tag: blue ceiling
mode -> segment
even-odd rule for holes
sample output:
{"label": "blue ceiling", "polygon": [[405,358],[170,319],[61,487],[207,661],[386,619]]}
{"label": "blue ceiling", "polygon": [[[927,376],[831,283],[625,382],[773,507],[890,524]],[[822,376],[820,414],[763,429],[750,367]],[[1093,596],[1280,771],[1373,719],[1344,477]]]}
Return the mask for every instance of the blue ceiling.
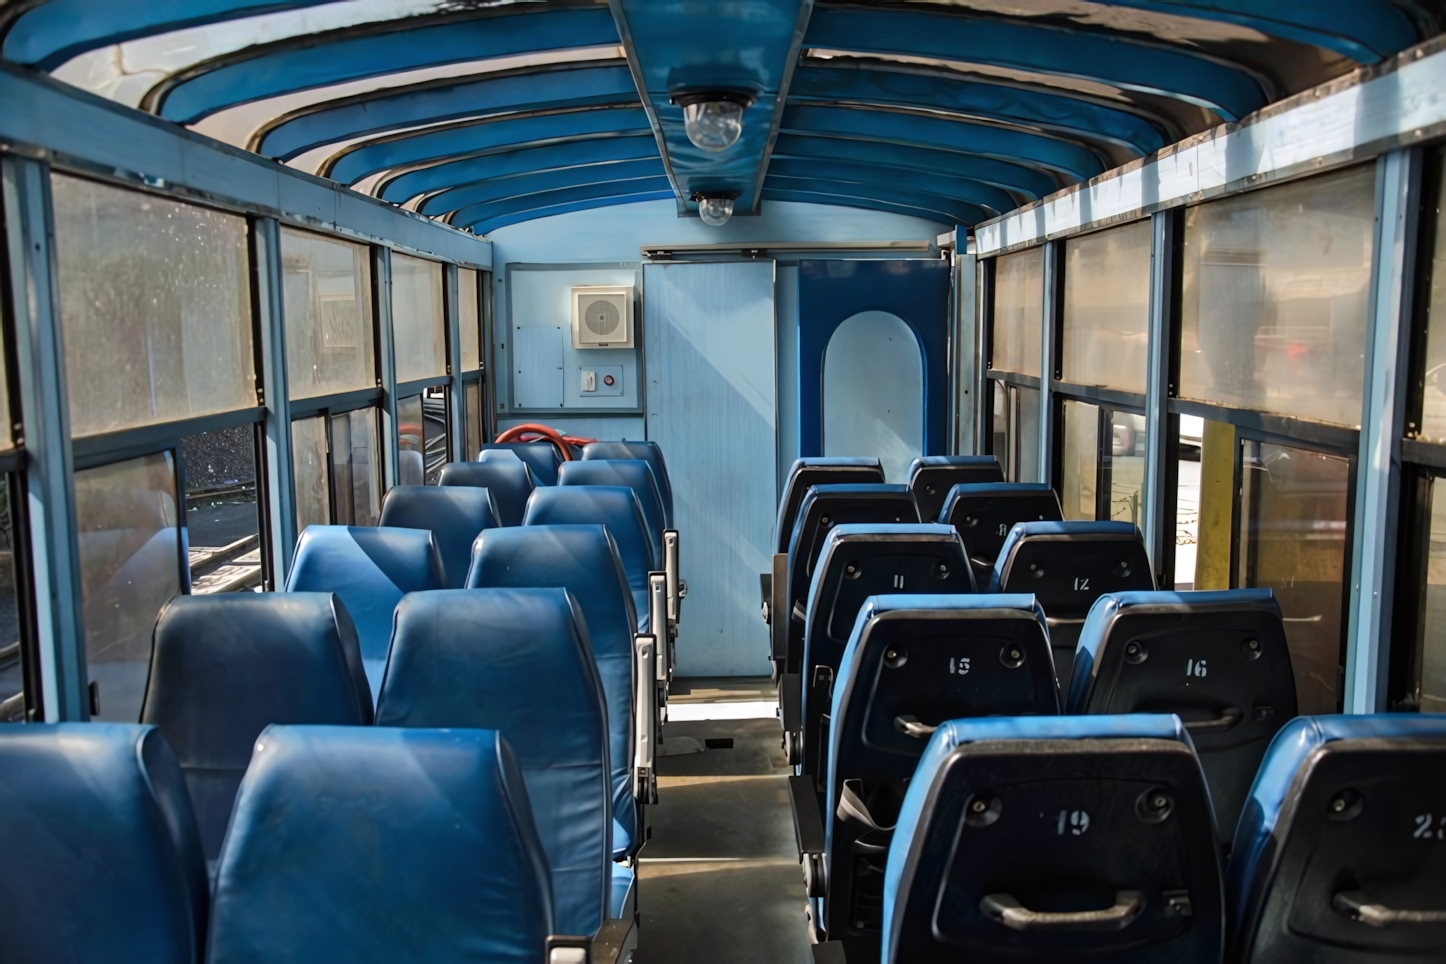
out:
{"label": "blue ceiling", "polygon": [[[386,20],[373,3],[350,18],[345,0],[151,0],[143,5],[100,0],[14,0],[0,9],[0,58],[84,84],[72,58],[105,58],[112,45],[143,39],[167,53],[138,101],[140,108],[478,233],[539,216],[672,197],[683,215],[695,213],[694,192],[730,191],[742,216],[768,201],[802,201],[908,214],[966,227],[1367,64],[1376,63],[1441,31],[1446,0],[1118,0],[1030,6],[996,0],[860,0],[578,0],[408,1]],[[707,154],[687,141],[677,94],[720,89],[748,94],[743,136],[727,151]],[[186,41],[166,49],[166,34],[199,30],[218,41],[192,59]]]}

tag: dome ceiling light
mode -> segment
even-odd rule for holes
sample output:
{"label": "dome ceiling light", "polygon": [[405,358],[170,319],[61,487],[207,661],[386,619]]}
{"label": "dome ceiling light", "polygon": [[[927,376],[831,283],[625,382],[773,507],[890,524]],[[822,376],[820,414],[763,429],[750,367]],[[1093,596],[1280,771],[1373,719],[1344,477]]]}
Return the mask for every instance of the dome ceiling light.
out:
{"label": "dome ceiling light", "polygon": [[698,203],[699,214],[704,223],[716,227],[722,226],[731,218],[734,208],[734,202],[741,192],[733,191],[701,192],[695,192],[692,199]]}
{"label": "dome ceiling light", "polygon": [[692,144],[703,151],[718,153],[726,150],[738,141],[742,131],[742,117],[744,109],[752,104],[753,98],[745,93],[734,91],[703,91],[674,95],[670,100],[683,109],[686,134]]}

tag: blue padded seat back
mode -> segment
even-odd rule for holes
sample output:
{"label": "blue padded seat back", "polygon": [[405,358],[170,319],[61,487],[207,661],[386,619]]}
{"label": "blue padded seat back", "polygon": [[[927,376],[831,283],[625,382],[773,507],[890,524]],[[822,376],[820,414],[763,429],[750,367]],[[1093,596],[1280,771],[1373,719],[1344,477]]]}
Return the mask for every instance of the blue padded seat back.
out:
{"label": "blue padded seat back", "polygon": [[310,964],[327,961],[365,962],[482,960],[518,964],[538,964],[553,918],[545,864],[534,825],[525,783],[503,738],[494,731],[302,726],[272,726],[262,734],[241,790],[218,870],[208,964]]}
{"label": "blue padded seat back", "polygon": [[826,540],[810,587],[801,668],[802,773],[816,775],[823,769],[828,743],[820,729],[831,704],[831,686],[858,616],[869,597],[899,594],[955,595],[975,592],[972,575],[960,538],[951,527],[925,524],[859,524],[834,527]]}
{"label": "blue padded seat back", "polygon": [[[533,526],[482,532],[474,548],[472,565],[466,588],[563,588],[572,594],[586,623],[591,649],[606,697],[614,816],[630,840],[639,840],[632,786],[633,762],[634,653],[633,640],[637,621],[632,598],[615,546],[604,526]],[[622,842],[614,840],[615,852]]]}
{"label": "blue padded seat back", "polygon": [[206,871],[182,774],[158,729],[134,724],[74,723],[0,726],[0,848],[7,870],[0,878],[0,956],[7,961],[105,961],[122,959],[170,964],[192,964],[204,950],[208,895]]}
{"label": "blue padded seat back", "polygon": [[1009,533],[1017,522],[1062,521],[1062,511],[1058,497],[1051,486],[1045,483],[999,483],[957,484],[950,491],[936,521],[954,526],[963,539],[975,570],[976,580],[983,586],[989,585],[995,563]]}
{"label": "blue padded seat back", "polygon": [[447,590],[409,595],[398,608],[395,637],[377,712],[378,726],[499,729],[514,751],[526,781],[536,825],[549,865],[558,934],[593,935],[601,924],[609,907],[612,817],[605,696],[589,646],[585,621],[573,598],[563,588]]}
{"label": "blue padded seat back", "polygon": [[857,483],[884,483],[886,479],[879,459],[848,457],[808,457],[798,459],[793,463],[784,485],[775,527],[775,553],[787,553],[799,508],[809,488],[816,485]]}
{"label": "blue padded seat back", "polygon": [[405,593],[446,587],[440,559],[431,533],[424,529],[311,525],[302,533],[285,587],[288,592],[333,592],[342,599],[356,629],[366,673],[374,697],[378,690],[391,636],[394,609]]}
{"label": "blue padded seat back", "polygon": [[666,527],[661,499],[653,474],[646,462],[640,460],[620,461],[591,460],[567,462],[558,471],[558,486],[625,486],[632,489],[637,497],[642,511],[654,563],[660,569],[663,564],[663,532]]}
{"label": "blue padded seat back", "polygon": [[859,613],[833,686],[827,764],[817,783],[824,796],[828,892],[824,921],[830,940],[877,940],[885,855],[904,792],[930,736],[925,730],[907,731],[910,723],[931,729],[951,719],[981,716],[1058,715],[1059,700],[1044,614],[1032,596],[974,595],[894,595],[869,598]]}
{"label": "blue padded seat back", "polygon": [[[1209,796],[1188,733],[1173,715],[999,718],[950,721],[936,730],[910,783],[895,830],[884,879],[883,960],[889,964],[939,964],[961,960],[1043,962],[1090,959],[1120,964],[1217,964],[1222,958],[1224,924],[1221,861]],[[1107,919],[1093,922],[1060,915],[1108,911]]]}
{"label": "blue padded seat back", "polygon": [[[1299,717],[1282,728],[1268,750],[1237,826],[1229,870],[1231,960],[1246,962],[1308,962],[1327,964],[1441,961],[1446,951],[1446,808],[1442,804],[1442,774],[1446,767],[1446,714],[1377,715]],[[1411,912],[1427,912],[1413,921]]]}
{"label": "blue padded seat back", "polygon": [[922,520],[930,522],[942,521],[941,510],[954,486],[961,484],[1001,483],[1005,481],[1001,465],[994,455],[952,455],[948,456],[925,456],[914,459],[909,468],[908,485],[915,497]]}
{"label": "blue padded seat back", "polygon": [[384,527],[423,529],[431,532],[441,562],[445,588],[462,588],[465,583],[473,541],[482,530],[500,526],[498,509],[489,489],[473,487],[416,486],[396,486],[388,491],[383,501],[379,524]]}
{"label": "blue padded seat back", "polygon": [[207,859],[218,856],[239,784],[250,761],[254,742],[269,723],[371,725],[373,706],[354,626],[340,598],[331,593],[233,593],[174,597],[159,614],[140,722],[157,726],[176,755],[188,788]]}
{"label": "blue padded seat back", "polygon": [[505,451],[510,452],[527,465],[531,473],[534,484],[540,486],[551,486],[557,483],[557,471],[562,461],[555,447],[550,442],[528,442],[524,443],[486,443],[481,446],[481,453],[492,451],[500,452]]}
{"label": "blue padded seat back", "polygon": [[1049,621],[1057,671],[1063,687],[1072,679],[1073,656],[1085,618],[1095,600],[1106,593],[1156,589],[1153,573],[1139,530],[1133,524],[1118,522],[1060,522],[1036,521],[1017,523],[1009,532],[993,570],[990,592],[1033,593],[1044,608]]}
{"label": "blue padded seat back", "polygon": [[656,442],[639,440],[602,440],[583,445],[581,459],[585,461],[597,459],[608,460],[642,460],[648,463],[653,472],[663,504],[666,528],[674,528],[674,499],[669,476],[661,448]]}
{"label": "blue padded seat back", "polygon": [[536,489],[530,498],[523,525],[604,525],[613,539],[624,568],[640,626],[645,619],[648,606],[648,572],[656,570],[639,501],[631,488],[617,486],[555,486]]}
{"label": "blue padded seat back", "polygon": [[1106,594],[1094,604],[1082,630],[1066,705],[1070,714],[1176,713],[1191,733],[1209,785],[1223,841],[1228,844],[1257,769],[1275,733],[1297,713],[1295,681],[1280,609],[1269,588],[1208,592],[1137,592]]}
{"label": "blue padded seat back", "polygon": [[492,458],[477,462],[451,463],[444,465],[440,473],[438,485],[444,487],[478,487],[487,489],[494,500],[498,524],[504,526],[516,526],[521,524],[527,501],[534,487],[530,472],[525,463],[513,458],[506,459]]}

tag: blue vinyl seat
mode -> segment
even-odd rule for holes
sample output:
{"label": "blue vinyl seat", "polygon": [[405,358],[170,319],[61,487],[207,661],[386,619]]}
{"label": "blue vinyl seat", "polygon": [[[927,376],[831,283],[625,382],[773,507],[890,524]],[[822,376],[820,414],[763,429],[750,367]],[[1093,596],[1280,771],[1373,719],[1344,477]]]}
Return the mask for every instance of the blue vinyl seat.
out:
{"label": "blue vinyl seat", "polygon": [[652,470],[644,460],[611,461],[607,460],[569,461],[558,470],[558,486],[624,486],[632,489],[639,500],[655,566],[661,568],[663,564],[663,533],[666,527],[662,502]]}
{"label": "blue vinyl seat", "polygon": [[585,461],[597,459],[608,460],[627,460],[638,459],[647,462],[653,471],[663,505],[665,528],[674,528],[674,506],[673,493],[665,461],[660,447],[656,442],[639,440],[601,440],[584,445],[581,458]]}
{"label": "blue vinyl seat", "polygon": [[637,620],[625,575],[612,540],[604,526],[567,525],[547,526],[538,525],[507,529],[484,531],[475,544],[467,588],[563,588],[572,594],[585,620],[588,638],[606,698],[615,829],[614,857],[629,853],[641,842],[633,793],[633,758],[635,687],[633,639]]}
{"label": "blue vinyl seat", "polygon": [[303,726],[273,726],[263,732],[240,792],[217,874],[208,964],[311,964],[334,961],[374,964],[408,961],[482,960],[507,964],[540,964],[554,922],[546,863],[538,840],[525,783],[508,746],[496,731]]}
{"label": "blue vinyl seat", "polygon": [[1097,600],[1086,618],[1077,651],[1066,705],[1069,714],[1176,713],[1190,732],[1207,779],[1224,843],[1229,844],[1249,789],[1272,738],[1297,712],[1295,681],[1280,610],[1269,588],[1206,592],[1133,592],[1108,594]]}
{"label": "blue vinyl seat", "polygon": [[331,592],[340,597],[356,628],[366,674],[374,698],[379,690],[392,631],[393,611],[405,593],[445,588],[440,558],[430,532],[419,529],[311,525],[302,532],[285,588],[289,592]]}
{"label": "blue vinyl seat", "polygon": [[1043,611],[1031,596],[975,595],[891,595],[870,598],[860,611],[839,667],[831,705],[827,762],[816,787],[824,796],[826,898],[822,916],[829,939],[868,944],[877,959],[886,854],[906,788],[933,731],[944,722],[965,717],[1058,715],[1060,703]]}
{"label": "blue vinyl seat", "polygon": [[1221,960],[1224,928],[1221,859],[1208,792],[1187,731],[1173,715],[999,718],[950,721],[936,730],[908,787],[889,852],[884,883],[882,960],[888,964],[941,964],[960,960],[1051,964],[1066,960],[1108,961],[1112,964],[1216,964]]}
{"label": "blue vinyl seat", "polygon": [[183,777],[161,733],[153,727],[130,724],[78,723],[0,726],[0,849],[6,870],[0,877],[0,957],[13,962],[78,962],[128,960],[172,964],[193,964],[204,950],[209,895],[206,870]]}
{"label": "blue vinyl seat", "polygon": [[1148,556],[1138,529],[1128,522],[1055,522],[1033,521],[1016,523],[1007,536],[992,573],[990,591],[1001,593],[1033,593],[1043,607],[1048,619],[1056,667],[1062,687],[1067,688],[1072,677],[1074,654],[1086,616],[1095,600],[1104,594],[1138,590],[1153,591],[1156,587]]}
{"label": "blue vinyl seat", "polygon": [[612,819],[606,698],[590,648],[585,620],[570,594],[562,588],[451,590],[411,594],[398,606],[395,636],[377,712],[378,726],[496,728],[516,753],[551,874],[556,924],[560,933],[592,936],[610,912],[612,880]]}
{"label": "blue vinyl seat", "polygon": [[937,455],[915,458],[909,468],[907,484],[915,496],[921,518],[926,522],[944,521],[940,514],[947,498],[954,486],[961,484],[1004,483],[1003,469],[994,455]]}
{"label": "blue vinyl seat", "polygon": [[541,487],[531,495],[524,518],[524,525],[604,525],[615,544],[632,594],[638,626],[645,629],[648,613],[648,572],[658,570],[657,561],[653,557],[639,500],[631,488],[619,486],[570,486]]}
{"label": "blue vinyl seat", "polygon": [[480,532],[500,525],[498,508],[488,488],[439,486],[396,486],[388,491],[383,501],[379,525],[385,527],[424,529],[431,532],[440,560],[446,588],[461,588],[465,584],[473,542]]}
{"label": "blue vinyl seat", "polygon": [[527,465],[531,473],[534,484],[540,486],[552,486],[557,484],[557,472],[562,460],[559,456],[556,448],[549,442],[525,442],[521,443],[486,443],[481,446],[481,458],[486,461],[488,452],[510,452]]}
{"label": "blue vinyl seat", "polygon": [[534,487],[530,471],[524,463],[514,457],[504,458],[486,458],[478,462],[447,463],[441,470],[438,485],[445,487],[461,486],[485,488],[490,492],[495,503],[498,524],[502,526],[516,526],[521,524],[527,501]]}
{"label": "blue vinyl seat", "polygon": [[796,671],[801,695],[795,755],[803,773],[814,777],[821,771],[828,744],[822,725],[830,706],[833,683],[859,613],[869,597],[899,594],[952,595],[975,592],[972,574],[960,539],[950,526],[903,524],[862,524],[833,527],[823,547],[809,591],[803,651]]}
{"label": "blue vinyl seat", "polygon": [[1383,715],[1298,717],[1280,730],[1265,756],[1237,827],[1228,874],[1231,961],[1279,964],[1426,964],[1446,957],[1446,826],[1441,776],[1446,764],[1446,714]]}
{"label": "blue vinyl seat", "polygon": [[1062,511],[1057,494],[1050,485],[1043,483],[998,483],[960,484],[951,489],[937,518],[940,523],[954,526],[963,539],[980,586],[987,586],[991,579],[994,565],[1010,531],[1016,523],[1039,521],[1063,521]]}
{"label": "blue vinyl seat", "polygon": [[175,753],[186,781],[206,858],[213,861],[219,853],[236,794],[260,732],[269,724],[371,725],[374,711],[355,629],[342,601],[331,593],[234,593],[175,597],[162,610],[158,618],[141,722],[157,726]]}
{"label": "blue vinyl seat", "polygon": [[806,457],[795,460],[786,479],[780,500],[774,539],[776,553],[787,553],[800,506],[809,488],[823,484],[882,483],[886,481],[879,458],[835,457]]}

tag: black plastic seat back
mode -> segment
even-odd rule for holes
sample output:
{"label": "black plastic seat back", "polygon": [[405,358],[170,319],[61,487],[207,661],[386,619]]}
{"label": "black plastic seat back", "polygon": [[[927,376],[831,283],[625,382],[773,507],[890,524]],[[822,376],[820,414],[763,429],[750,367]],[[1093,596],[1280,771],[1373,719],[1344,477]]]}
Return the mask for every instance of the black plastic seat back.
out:
{"label": "black plastic seat back", "polygon": [[1082,630],[1066,705],[1069,714],[1176,713],[1191,733],[1209,785],[1223,841],[1228,845],[1249,789],[1272,738],[1297,712],[1295,683],[1280,610],[1270,589],[1250,589],[1215,592],[1137,592],[1106,595],[1095,603]]}
{"label": "black plastic seat back", "polygon": [[1001,465],[993,455],[955,455],[951,456],[925,456],[915,459],[909,467],[908,486],[914,494],[922,520],[930,522],[943,521],[941,511],[951,490],[958,484],[1001,483],[1005,481]]}
{"label": "black plastic seat back", "polygon": [[1381,715],[1299,717],[1281,730],[1267,753],[1237,828],[1227,887],[1232,937],[1228,960],[1277,964],[1422,964],[1446,960],[1446,807],[1442,803],[1442,773],[1446,771],[1446,714]]}
{"label": "black plastic seat back", "polygon": [[1071,680],[1074,653],[1085,618],[1096,599],[1107,593],[1155,589],[1154,578],[1140,533],[1133,524],[1113,522],[1027,522],[1014,525],[998,558],[991,580],[991,592],[1034,593],[1048,617],[1056,667],[1062,687]]}
{"label": "black plastic seat back", "polygon": [[1052,964],[1062,961],[1107,961],[1111,964],[1219,964],[1224,936],[1220,857],[1208,792],[1187,733],[1174,716],[1136,715],[1105,717],[1027,717],[950,721],[936,732],[909,785],[886,868],[882,960],[888,964],[954,964],[959,961]]}
{"label": "black plastic seat back", "polygon": [[956,485],[949,493],[937,521],[955,527],[963,540],[980,585],[987,585],[992,577],[992,571],[1009,532],[1017,522],[1062,521],[1062,513],[1057,493],[1046,483],[981,483]]}
{"label": "black plastic seat back", "polygon": [[904,793],[934,728],[951,719],[984,716],[1058,715],[1059,698],[1044,615],[1032,596],[952,595],[948,596],[881,596],[865,602],[841,662],[834,687],[827,765],[817,781],[825,796],[827,881],[824,920],[829,939],[868,943],[877,955],[886,853]]}
{"label": "black plastic seat back", "polygon": [[880,461],[876,458],[830,457],[812,457],[795,460],[783,488],[775,530],[775,553],[787,553],[799,508],[809,488],[817,485],[842,484],[885,483],[885,477]]}

